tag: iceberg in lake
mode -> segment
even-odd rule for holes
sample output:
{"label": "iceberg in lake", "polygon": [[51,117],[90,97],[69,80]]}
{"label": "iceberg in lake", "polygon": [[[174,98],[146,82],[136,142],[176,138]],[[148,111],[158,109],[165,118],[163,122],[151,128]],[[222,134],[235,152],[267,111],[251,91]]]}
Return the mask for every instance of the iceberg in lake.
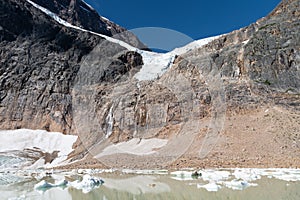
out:
{"label": "iceberg in lake", "polygon": [[35,185],[34,189],[37,190],[41,191],[45,191],[52,188],[56,187],[60,187],[63,188],[67,187],[68,183],[68,181],[66,180],[62,180],[54,184],[48,182],[44,180],[42,180],[42,181]]}
{"label": "iceberg in lake", "polygon": [[101,178],[93,177],[89,175],[84,175],[82,181],[78,181],[70,182],[68,185],[76,189],[81,190],[82,190],[83,193],[87,193],[91,191],[96,188],[97,188],[103,184],[104,182]]}
{"label": "iceberg in lake", "polygon": [[82,181],[78,181],[78,180],[71,182],[66,181],[68,180],[62,180],[54,184],[48,182],[44,180],[43,180],[35,185],[34,189],[39,191],[43,191],[43,192],[52,188],[60,187],[61,188],[72,187],[79,190],[82,190],[83,193],[87,193],[100,186],[105,182],[100,178],[94,177],[93,177],[89,175],[84,175]]}
{"label": "iceberg in lake", "polygon": [[257,184],[255,183],[248,183],[247,181],[235,180],[231,180],[233,181],[229,181],[223,182],[223,186],[224,184],[227,188],[235,190],[243,190],[248,187],[253,186],[257,186]]}
{"label": "iceberg in lake", "polygon": [[210,192],[217,192],[220,188],[221,190],[221,186],[215,183],[216,182],[212,182],[204,185],[198,184],[197,183],[197,188],[203,188]]}

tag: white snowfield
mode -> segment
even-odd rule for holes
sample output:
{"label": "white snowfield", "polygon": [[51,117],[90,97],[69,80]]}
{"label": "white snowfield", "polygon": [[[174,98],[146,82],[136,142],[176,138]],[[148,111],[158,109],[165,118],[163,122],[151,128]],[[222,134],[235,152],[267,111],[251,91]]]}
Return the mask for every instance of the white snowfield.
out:
{"label": "white snowfield", "polygon": [[126,154],[141,155],[139,156],[153,154],[157,152],[152,149],[160,148],[164,146],[168,143],[168,140],[160,139],[156,138],[148,139],[142,139],[134,138],[126,142],[122,142],[117,144],[112,144],[104,149],[101,153],[96,156],[97,158],[101,157],[120,153],[121,154]]}
{"label": "white snowfield", "polygon": [[[140,81],[153,80],[161,76],[169,69],[172,64],[174,60],[176,55],[180,55],[192,50],[198,48],[207,44],[213,40],[221,36],[222,35],[202,39],[194,41],[187,45],[183,47],[177,48],[170,52],[166,53],[158,53],[146,51],[141,50],[128,44],[127,43],[117,39],[101,34],[86,30],[71,24],[62,19],[58,16],[52,12],[45,8],[29,0],[26,1],[46,14],[51,17],[59,23],[67,27],[73,28],[82,31],[97,35],[104,38],[109,41],[118,44],[122,46],[130,51],[135,51],[141,54],[143,58],[143,65],[141,70],[134,77]],[[109,20],[108,18],[102,17],[104,19]]]}
{"label": "white snowfield", "polygon": [[[38,148],[39,151],[51,153],[58,150],[58,156],[52,163],[47,165],[49,167],[58,165],[67,159],[68,154],[74,151],[72,147],[76,140],[77,140],[78,136],[70,135],[65,135],[61,133],[55,132],[49,132],[41,130],[16,129],[18,130],[12,130],[0,131],[0,152],[18,151],[22,151],[25,149],[34,149]],[[45,166],[44,159],[42,158],[33,164],[32,168]]]}

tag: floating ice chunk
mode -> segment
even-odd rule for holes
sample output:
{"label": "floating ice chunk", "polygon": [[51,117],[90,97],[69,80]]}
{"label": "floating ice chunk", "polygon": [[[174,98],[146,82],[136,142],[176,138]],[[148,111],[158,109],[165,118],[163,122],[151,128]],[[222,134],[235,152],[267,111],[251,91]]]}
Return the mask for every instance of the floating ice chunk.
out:
{"label": "floating ice chunk", "polygon": [[230,177],[231,173],[228,171],[221,171],[209,170],[205,170],[203,171],[197,172],[202,174],[202,179],[206,181],[212,181],[216,182],[224,180],[226,180]]}
{"label": "floating ice chunk", "polygon": [[281,180],[288,181],[300,181],[300,170],[298,169],[277,169],[275,174],[273,171],[273,174],[272,174],[274,178]]}
{"label": "floating ice chunk", "polygon": [[240,179],[246,181],[254,181],[260,179],[261,179],[260,170],[256,169],[247,168],[245,169],[235,169],[234,173],[233,171],[233,175],[234,175],[236,179]]}
{"label": "floating ice chunk", "polygon": [[233,180],[231,181],[223,182],[223,185],[228,188],[235,190],[243,190],[248,187],[253,186],[257,186],[257,184],[253,183],[248,183],[247,181]]}
{"label": "floating ice chunk", "polygon": [[67,180],[63,180],[56,182],[58,183],[53,184],[48,182],[44,180],[40,181],[42,182],[37,183],[34,187],[35,190],[45,191],[51,188],[58,187],[67,187],[68,182]]}
{"label": "floating ice chunk", "polygon": [[192,180],[195,178],[191,175],[194,173],[187,171],[176,171],[169,173],[171,174],[171,178],[176,180],[187,181]]}
{"label": "floating ice chunk", "polygon": [[152,174],[150,175],[154,174],[161,175],[166,175],[168,174],[168,170],[140,170],[128,169],[124,169],[123,168],[122,173],[131,174],[140,174],[147,175]]}
{"label": "floating ice chunk", "polygon": [[172,179],[181,180],[192,180],[196,178],[201,178],[205,181],[214,182],[216,182],[229,179],[229,178],[231,175],[232,174],[228,171],[224,171],[206,170],[200,170],[202,171],[197,171],[198,176],[194,173],[196,172],[186,171],[179,171],[171,172]]}
{"label": "floating ice chunk", "polygon": [[210,192],[217,192],[220,188],[221,190],[221,186],[214,182],[210,182],[210,183],[204,185],[198,184],[197,183],[197,188],[203,188]]}
{"label": "floating ice chunk", "polygon": [[93,177],[89,175],[84,175],[82,181],[77,181],[71,182],[70,181],[69,186],[76,188],[74,189],[82,190],[83,193],[87,193],[91,191],[96,188],[97,188],[105,182],[100,178],[94,177]]}
{"label": "floating ice chunk", "polygon": [[284,174],[280,175],[273,175],[274,178],[281,180],[288,181],[292,181],[292,182],[296,181],[300,181],[300,174]]}
{"label": "floating ice chunk", "polygon": [[77,172],[79,174],[84,174],[85,172],[85,170],[83,169],[78,169]]}
{"label": "floating ice chunk", "polygon": [[43,180],[35,185],[34,188],[36,190],[41,191],[43,192],[52,188],[61,187],[59,188],[72,187],[76,189],[81,190],[82,190],[83,193],[87,193],[91,191],[95,188],[97,188],[105,182],[100,178],[94,177],[93,177],[89,175],[84,175],[82,181],[78,181],[68,182],[67,180],[63,180],[65,179],[59,181],[54,184],[48,182],[44,180]]}
{"label": "floating ice chunk", "polygon": [[72,174],[83,174],[81,175],[87,174],[91,174],[89,175],[95,174],[108,173],[112,173],[116,171],[116,169],[112,169],[113,168],[109,169],[75,169],[69,172]]}
{"label": "floating ice chunk", "polygon": [[67,180],[61,180],[57,182],[56,182],[55,186],[58,187],[63,187],[67,186],[68,182]]}

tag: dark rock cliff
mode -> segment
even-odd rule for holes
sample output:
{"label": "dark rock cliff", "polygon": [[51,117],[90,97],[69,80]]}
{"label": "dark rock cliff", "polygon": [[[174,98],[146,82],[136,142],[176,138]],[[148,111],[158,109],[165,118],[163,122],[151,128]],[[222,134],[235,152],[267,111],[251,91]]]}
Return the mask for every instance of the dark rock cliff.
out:
{"label": "dark rock cliff", "polygon": [[[102,38],[92,34],[65,27],[59,24],[50,17],[46,15],[26,1],[12,0],[4,1],[0,0],[0,5],[0,105],[0,125],[2,129],[30,128],[35,129],[45,129],[53,131],[61,131],[65,133],[70,133],[72,122],[72,101],[71,92],[76,75],[85,57],[95,46],[106,41]],[[126,62],[126,57],[122,56],[122,52],[126,55],[128,54],[123,47],[115,44],[109,44],[98,52],[106,55],[110,62],[114,63],[115,68],[132,65]],[[117,72],[109,72],[104,75],[103,79],[107,76],[111,76],[111,73],[117,74]],[[124,68],[121,73],[125,74],[129,68]],[[141,60],[140,55],[135,58]]]}
{"label": "dark rock cliff", "polygon": [[[234,101],[234,96],[240,96],[236,100],[235,104],[249,106],[253,102],[263,101],[268,102],[273,102],[287,106],[291,106],[292,109],[300,109],[299,99],[300,87],[300,39],[299,35],[300,25],[300,1],[296,0],[290,1],[284,0],[266,17],[249,26],[233,32],[222,37],[214,41],[210,44],[194,53],[192,57],[203,54],[203,52],[208,52],[216,67],[220,70],[220,74],[227,88],[227,96],[229,105]],[[242,101],[245,97],[253,98],[248,100]],[[240,88],[244,84],[244,89]],[[248,91],[248,95],[244,94]],[[240,94],[243,90],[243,94]]]}

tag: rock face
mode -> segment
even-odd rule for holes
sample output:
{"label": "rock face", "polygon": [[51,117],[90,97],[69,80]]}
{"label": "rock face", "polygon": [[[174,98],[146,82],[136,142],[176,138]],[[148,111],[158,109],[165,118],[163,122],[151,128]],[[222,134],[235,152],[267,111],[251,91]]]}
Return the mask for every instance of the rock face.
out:
{"label": "rock face", "polygon": [[[79,133],[82,143],[88,147],[99,144],[88,151],[94,156],[101,152],[101,145],[107,142],[117,143],[129,141],[133,138],[160,138],[169,140],[169,144],[158,150],[158,156],[132,156],[124,157],[112,156],[99,159],[109,166],[116,166],[145,167],[142,163],[147,163],[147,167],[159,167],[168,165],[182,155],[189,151],[198,151],[193,160],[200,160],[210,154],[217,143],[220,133],[227,133],[226,123],[231,117],[236,118],[246,115],[250,118],[259,118],[258,113],[263,112],[269,108],[279,108],[285,110],[289,113],[299,113],[300,109],[300,73],[299,68],[300,64],[299,21],[299,1],[284,1],[268,16],[249,26],[225,35],[203,47],[179,56],[172,67],[161,77],[154,81],[138,82],[133,79],[128,79],[121,83],[106,88],[104,81],[99,87],[93,87],[93,93],[90,89],[94,84],[84,84],[85,88],[80,87],[80,92],[75,95],[89,97],[87,101],[76,102],[72,104],[76,109],[74,118]],[[281,136],[273,136],[274,132],[279,133],[279,129],[274,128],[270,131],[265,131],[264,127],[272,126],[272,119],[263,125],[254,125],[253,130],[257,130],[255,137],[266,135],[276,138]],[[261,153],[254,149],[255,154],[267,156],[274,158],[276,154],[269,149],[278,148],[283,143],[279,142],[271,146],[263,143]],[[297,134],[300,126],[296,125],[286,125],[286,129],[293,133],[292,140],[281,140],[293,145],[293,140],[300,139]],[[83,132],[92,133],[98,132],[98,134],[87,134]],[[215,163],[220,165],[221,159]],[[89,117],[85,120],[81,120],[85,117]],[[230,158],[234,155],[226,155]],[[244,123],[251,123],[245,120]],[[89,100],[93,98],[93,103]]]}
{"label": "rock face", "polygon": [[[72,122],[72,100],[71,91],[74,84],[75,78],[86,55],[96,46],[106,41],[102,38],[92,34],[64,27],[46,15],[26,1],[9,0],[9,1],[0,1],[1,25],[0,52],[1,57],[0,80],[0,125],[2,129],[20,128],[25,127],[35,129],[44,129],[53,131],[57,130],[66,133],[70,133]],[[106,53],[109,60],[116,66],[129,66],[121,69],[124,75],[130,67],[134,59],[141,60],[141,56],[134,57],[131,61],[127,61],[126,55],[130,55],[124,48],[114,44],[109,44],[105,49],[101,49],[100,53]],[[103,75],[103,78],[110,75],[111,72]]]}
{"label": "rock face", "polygon": [[[299,14],[300,1],[282,1],[278,6],[271,14],[246,27],[223,36],[204,47],[193,52],[183,56],[185,61],[177,63],[179,67],[183,68],[187,61],[192,65],[200,67],[202,65],[209,67],[204,63],[208,56],[211,60],[210,65],[218,69],[227,94],[227,104],[233,111],[235,107],[251,108],[252,105],[259,105],[259,103],[266,103],[271,101],[277,104],[283,104],[299,110],[300,74],[299,68],[300,64],[300,49],[299,26],[300,12]],[[215,68],[209,68],[210,71]]]}
{"label": "rock face", "polygon": [[[284,92],[288,90],[293,93],[299,93],[300,84],[299,77],[299,44],[300,46],[299,33],[299,1],[282,1],[280,5],[268,16],[251,25],[250,26],[223,37],[219,40],[215,41],[215,45],[211,45],[213,49],[217,51],[214,59],[218,66],[223,66],[222,75],[232,78],[242,78],[246,76],[255,82],[260,83],[264,83],[274,90]],[[233,62],[232,57],[236,58]],[[224,63],[229,63],[225,65]]]}
{"label": "rock face", "polygon": [[[0,2],[0,53],[1,57],[0,80],[0,129],[26,128],[50,130],[79,135],[80,139],[72,156],[74,160],[81,158],[88,152],[106,165],[147,168],[167,166],[187,152],[191,154],[192,162],[202,162],[207,155],[212,155],[211,159],[223,154],[222,149],[227,148],[231,143],[221,144],[219,152],[211,154],[221,133],[226,137],[234,132],[226,123],[238,123],[230,118],[244,118],[243,124],[268,109],[276,109],[288,114],[293,122],[299,123],[300,101],[300,42],[299,38],[300,0],[282,1],[271,14],[249,26],[220,37],[203,47],[178,56],[173,65],[163,76],[151,81],[139,81],[133,77],[140,69],[143,63],[141,55],[89,33],[61,26],[53,20],[25,1],[9,0]],[[114,31],[108,29],[109,22],[103,20],[94,28],[93,19],[99,20],[99,16],[81,1],[48,1],[35,1],[70,22],[97,32],[113,35]],[[252,134],[253,138],[265,137],[261,144],[261,150],[270,159],[278,155],[268,149],[268,139],[281,140],[285,142],[273,142],[272,148],[281,145],[296,145],[294,157],[299,158],[299,125],[290,123],[283,128],[292,133],[288,138],[283,135],[273,135],[281,129],[272,125],[276,117],[264,122],[268,129],[259,129],[257,121],[251,131],[259,130]],[[141,142],[150,139],[157,138],[169,141],[165,147],[160,148],[152,147],[158,152],[154,156],[144,155],[97,157],[106,146],[120,143],[124,144],[134,138],[139,138]],[[94,16],[85,23],[82,12],[88,12]],[[222,156],[215,162],[217,166],[224,164]],[[200,155],[195,156],[192,151],[200,151]],[[237,155],[233,153],[225,156],[230,158]],[[230,138],[239,138],[237,133]]]}

